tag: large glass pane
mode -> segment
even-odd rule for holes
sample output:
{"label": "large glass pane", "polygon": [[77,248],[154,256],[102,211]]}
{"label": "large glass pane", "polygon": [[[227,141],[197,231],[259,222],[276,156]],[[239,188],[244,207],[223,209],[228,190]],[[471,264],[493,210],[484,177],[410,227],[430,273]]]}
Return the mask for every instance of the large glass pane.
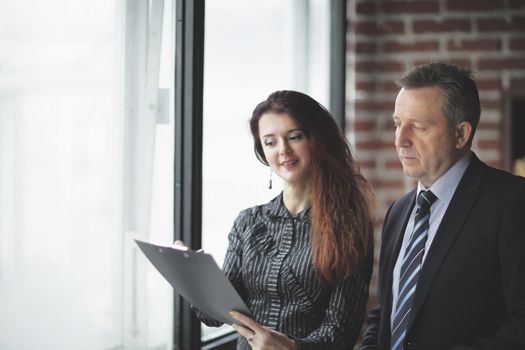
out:
{"label": "large glass pane", "polygon": [[172,349],[172,289],[135,249],[133,238],[170,241],[173,235],[173,146],[172,90],[173,84],[174,19],[172,1],[146,1],[139,4],[133,1],[81,0],[23,1],[3,0],[0,16],[0,190],[0,349],[32,350],[37,349]]}
{"label": "large glass pane", "polygon": [[[269,169],[258,162],[255,157],[248,122],[254,106],[275,90],[290,89],[306,92],[327,106],[328,96],[329,29],[328,16],[329,1],[279,0],[257,1],[225,0],[206,2],[205,43],[203,158],[203,249],[214,256],[221,266],[227,245],[227,235],[239,211],[250,206],[267,202],[281,191],[281,185],[274,175],[272,190],[268,190]],[[203,341],[212,338],[223,331],[203,327]]]}

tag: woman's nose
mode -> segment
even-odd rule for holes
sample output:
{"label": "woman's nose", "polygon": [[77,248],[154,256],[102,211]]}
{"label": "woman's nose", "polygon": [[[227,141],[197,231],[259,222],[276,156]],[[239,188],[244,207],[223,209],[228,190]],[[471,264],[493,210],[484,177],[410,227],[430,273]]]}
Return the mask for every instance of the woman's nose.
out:
{"label": "woman's nose", "polygon": [[288,143],[287,142],[283,142],[281,145],[279,152],[282,155],[290,154],[291,153],[291,149]]}

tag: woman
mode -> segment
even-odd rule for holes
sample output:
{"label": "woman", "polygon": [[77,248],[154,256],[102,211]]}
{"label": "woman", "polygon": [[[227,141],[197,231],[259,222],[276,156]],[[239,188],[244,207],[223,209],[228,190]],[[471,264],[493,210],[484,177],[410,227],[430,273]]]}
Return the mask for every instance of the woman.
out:
{"label": "woman", "polygon": [[[250,123],[256,157],[284,181],[283,192],[269,203],[244,210],[239,215],[229,236],[229,245],[226,255],[223,270],[248,306],[254,319],[232,311],[232,316],[247,326],[232,325],[240,334],[237,349],[352,349],[361,327],[368,296],[368,287],[372,269],[373,242],[369,187],[360,173],[345,139],[328,111],[311,97],[295,91],[276,91],[255,108]],[[219,325],[197,312],[200,318],[208,325]]]}

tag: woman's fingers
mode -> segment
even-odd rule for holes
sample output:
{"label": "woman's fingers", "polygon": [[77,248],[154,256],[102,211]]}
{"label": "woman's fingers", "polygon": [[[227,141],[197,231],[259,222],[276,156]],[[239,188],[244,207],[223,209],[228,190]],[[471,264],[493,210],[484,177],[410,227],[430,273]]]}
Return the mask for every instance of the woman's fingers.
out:
{"label": "woman's fingers", "polygon": [[232,327],[242,336],[247,339],[253,349],[268,349],[291,350],[298,348],[295,341],[289,338],[284,334],[263,326],[251,318],[236,311],[230,311],[230,316],[235,319],[241,322],[244,326],[233,324]]}
{"label": "woman's fingers", "polygon": [[253,338],[254,332],[251,330],[247,328],[237,324],[232,324],[232,326],[238,333],[249,341]]}
{"label": "woman's fingers", "polygon": [[253,344],[254,338],[259,331],[259,335],[261,330],[264,330],[261,325],[251,318],[240,313],[235,311],[230,311],[230,316],[246,326],[242,326],[237,324],[233,324],[232,327],[247,340],[251,344],[253,349]]}
{"label": "woman's fingers", "polygon": [[263,327],[257,322],[251,318],[236,311],[231,310],[229,314],[233,318],[239,321],[250,329],[257,333],[263,330]]}
{"label": "woman's fingers", "polygon": [[[188,250],[190,249],[184,242],[180,240],[177,240],[173,242],[172,247],[173,248],[181,250]],[[203,249],[201,249],[194,251],[197,253],[203,253]]]}
{"label": "woman's fingers", "polygon": [[180,240],[177,240],[173,242],[172,246],[173,248],[182,249],[188,249],[188,247],[184,242]]}

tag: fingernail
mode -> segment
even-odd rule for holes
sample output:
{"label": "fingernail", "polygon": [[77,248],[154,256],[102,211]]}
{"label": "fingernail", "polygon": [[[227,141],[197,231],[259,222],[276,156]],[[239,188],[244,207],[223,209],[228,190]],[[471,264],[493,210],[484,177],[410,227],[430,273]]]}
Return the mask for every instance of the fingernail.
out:
{"label": "fingernail", "polygon": [[234,311],[229,311],[230,316],[234,317],[235,315],[236,317],[236,312]]}

